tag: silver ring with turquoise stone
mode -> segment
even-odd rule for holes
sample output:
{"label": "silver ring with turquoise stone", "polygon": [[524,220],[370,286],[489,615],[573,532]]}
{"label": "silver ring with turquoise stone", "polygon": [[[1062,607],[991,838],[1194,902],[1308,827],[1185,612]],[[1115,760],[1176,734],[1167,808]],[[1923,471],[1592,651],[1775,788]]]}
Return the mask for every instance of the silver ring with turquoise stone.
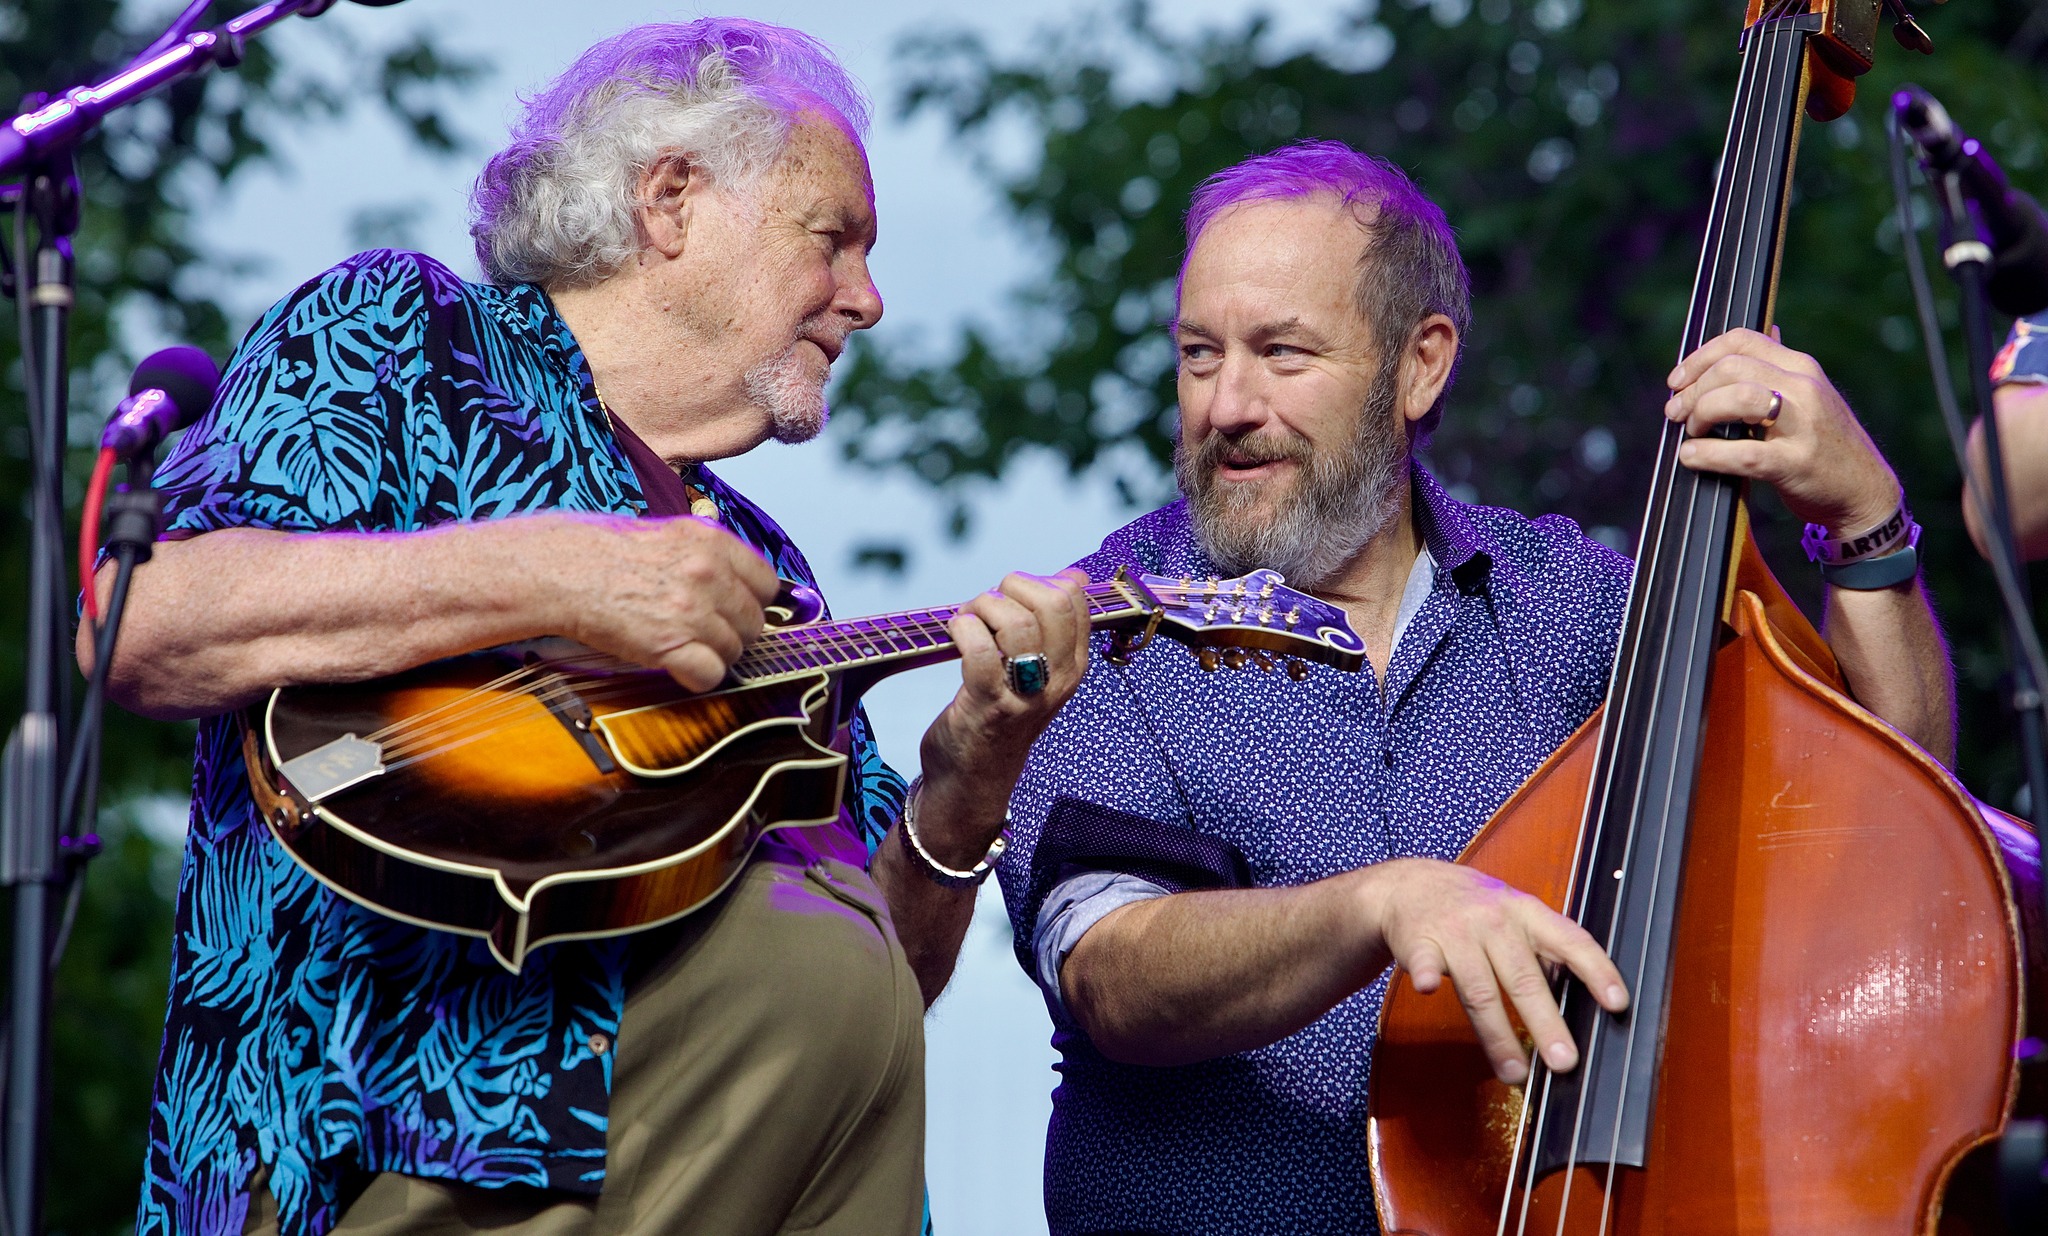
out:
{"label": "silver ring with turquoise stone", "polygon": [[1036,696],[1045,690],[1049,682],[1049,663],[1044,653],[1032,653],[1014,657],[1004,656],[1003,663],[1006,680],[1011,691],[1023,697]]}

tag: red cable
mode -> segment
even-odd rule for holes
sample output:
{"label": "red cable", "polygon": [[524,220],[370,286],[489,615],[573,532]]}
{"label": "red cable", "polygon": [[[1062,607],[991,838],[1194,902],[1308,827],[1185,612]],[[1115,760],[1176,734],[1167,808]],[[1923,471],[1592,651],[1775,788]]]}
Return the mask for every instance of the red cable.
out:
{"label": "red cable", "polygon": [[96,626],[100,617],[94,577],[94,562],[97,555],[102,511],[110,478],[117,461],[116,451],[111,448],[101,448],[84,499],[79,542],[79,566],[84,608],[89,621]]}

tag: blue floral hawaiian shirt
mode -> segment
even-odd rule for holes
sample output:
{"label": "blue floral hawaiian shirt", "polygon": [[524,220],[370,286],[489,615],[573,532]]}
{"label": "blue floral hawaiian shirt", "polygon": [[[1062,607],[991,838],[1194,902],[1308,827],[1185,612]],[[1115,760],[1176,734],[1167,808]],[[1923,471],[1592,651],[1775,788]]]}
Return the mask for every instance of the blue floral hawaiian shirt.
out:
{"label": "blue floral hawaiian shirt", "polygon": [[[148,1163],[136,1230],[142,1233],[240,1233],[253,1172],[265,1165],[285,1236],[317,1236],[334,1225],[346,1176],[389,1170],[491,1186],[515,1183],[594,1195],[603,1183],[612,1056],[592,1054],[593,1034],[616,1039],[625,1003],[626,941],[562,943],[538,952],[517,976],[503,971],[480,940],[404,925],[344,901],[295,865],[262,824],[250,796],[234,717],[201,723],[189,833],[179,880],[169,1012],[150,1117]],[[578,344],[538,287],[477,287],[416,253],[361,254],[306,284],[264,315],[235,354],[212,412],[185,435],[157,475],[173,538],[237,526],[300,531],[403,530],[552,509],[636,513],[644,494],[600,404]],[[899,813],[904,783],[881,762],[863,715],[855,720],[850,819],[870,851]],[[759,509],[700,468],[692,479],[716,501],[726,524],[760,550],[785,578],[815,583],[804,557]]]}

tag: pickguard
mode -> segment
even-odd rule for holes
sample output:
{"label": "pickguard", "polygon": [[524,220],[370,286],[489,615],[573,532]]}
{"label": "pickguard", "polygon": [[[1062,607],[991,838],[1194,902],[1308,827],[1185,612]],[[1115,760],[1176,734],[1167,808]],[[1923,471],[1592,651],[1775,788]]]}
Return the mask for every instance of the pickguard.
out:
{"label": "pickguard", "polygon": [[798,684],[781,684],[782,689],[742,689],[657,703],[599,715],[592,725],[602,734],[619,764],[635,776],[656,779],[674,777],[693,771],[737,739],[771,726],[809,726],[827,699],[830,679],[821,674],[809,688],[790,689]]}

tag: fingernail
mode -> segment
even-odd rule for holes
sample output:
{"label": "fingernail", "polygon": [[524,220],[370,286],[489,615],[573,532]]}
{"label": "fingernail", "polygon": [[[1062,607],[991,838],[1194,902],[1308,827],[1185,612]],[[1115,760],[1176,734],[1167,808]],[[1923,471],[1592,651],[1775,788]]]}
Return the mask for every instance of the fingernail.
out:
{"label": "fingernail", "polygon": [[1574,1053],[1570,1046],[1562,1042],[1553,1042],[1544,1049],[1544,1058],[1551,1069],[1561,1072],[1570,1069],[1575,1062]]}
{"label": "fingernail", "polygon": [[1627,993],[1625,988],[1619,985],[1613,985],[1606,989],[1606,994],[1609,1005],[1618,1009],[1627,1006]]}
{"label": "fingernail", "polygon": [[1521,1060],[1516,1059],[1503,1062],[1499,1069],[1498,1074],[1503,1082],[1510,1085],[1519,1084],[1526,1080],[1528,1072],[1527,1067]]}

